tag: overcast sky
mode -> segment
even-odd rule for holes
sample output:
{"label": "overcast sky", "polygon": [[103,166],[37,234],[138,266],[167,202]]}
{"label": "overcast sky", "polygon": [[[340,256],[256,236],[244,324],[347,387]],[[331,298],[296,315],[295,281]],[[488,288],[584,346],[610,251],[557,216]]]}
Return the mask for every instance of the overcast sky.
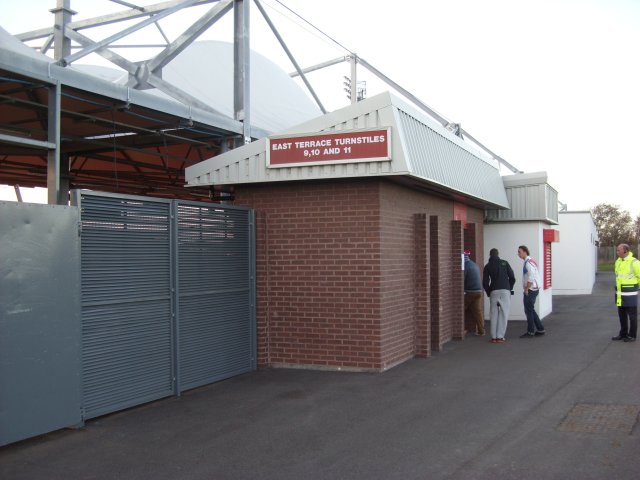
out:
{"label": "overcast sky", "polygon": [[[409,91],[449,120],[457,123],[497,154],[524,172],[547,171],[551,183],[570,210],[586,210],[601,202],[617,204],[634,215],[640,214],[640,161],[635,139],[640,131],[640,0],[458,0],[454,1],[430,0],[280,0],[284,4]],[[275,0],[261,1],[302,68],[343,56],[348,53],[293,17]],[[55,6],[55,0],[2,0],[1,25],[12,33],[48,26],[53,20],[47,10]],[[350,74],[346,63],[308,76],[328,110],[346,105],[341,76]],[[293,68],[253,4],[251,30],[253,48],[291,72]],[[71,8],[79,12],[75,20],[125,8],[103,0],[72,0]],[[213,27],[204,37],[231,41],[231,14],[224,21]],[[388,88],[361,67],[357,79],[367,81],[367,97]],[[175,19],[164,27],[171,36],[185,29]]]}

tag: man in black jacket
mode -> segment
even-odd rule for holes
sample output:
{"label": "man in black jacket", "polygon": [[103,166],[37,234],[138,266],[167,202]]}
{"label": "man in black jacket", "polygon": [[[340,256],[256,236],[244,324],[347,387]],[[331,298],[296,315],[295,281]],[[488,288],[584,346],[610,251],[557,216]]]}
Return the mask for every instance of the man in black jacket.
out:
{"label": "man in black jacket", "polygon": [[510,307],[511,294],[515,283],[515,276],[511,267],[507,261],[500,259],[498,250],[495,248],[490,249],[490,258],[483,271],[483,287],[490,300],[490,314],[492,343],[504,343]]}

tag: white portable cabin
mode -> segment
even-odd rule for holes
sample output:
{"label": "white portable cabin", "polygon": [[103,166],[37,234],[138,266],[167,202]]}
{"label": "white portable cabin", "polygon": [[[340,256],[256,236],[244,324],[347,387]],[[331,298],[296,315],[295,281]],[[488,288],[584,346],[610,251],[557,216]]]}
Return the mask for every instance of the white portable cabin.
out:
{"label": "white portable cabin", "polygon": [[[517,255],[518,247],[525,244],[528,248],[531,256],[538,264],[543,284],[535,307],[541,319],[552,312],[553,281],[551,273],[556,267],[552,259],[552,244],[560,240],[557,229],[551,228],[558,224],[558,208],[557,191],[549,185],[546,171],[512,175],[502,177],[511,208],[510,210],[488,210],[484,231],[484,242],[487,259],[490,248],[498,248],[501,258],[508,261],[513,268],[516,279],[514,294],[511,298],[510,320],[526,320],[523,304],[523,290],[522,286],[523,262]],[[485,318],[489,316],[489,303],[485,298]]]}
{"label": "white portable cabin", "polygon": [[559,223],[558,228],[562,241],[553,245],[554,266],[553,271],[553,295],[568,295],[591,294],[595,283],[597,270],[597,249],[598,233],[590,211],[561,211],[559,215]]}

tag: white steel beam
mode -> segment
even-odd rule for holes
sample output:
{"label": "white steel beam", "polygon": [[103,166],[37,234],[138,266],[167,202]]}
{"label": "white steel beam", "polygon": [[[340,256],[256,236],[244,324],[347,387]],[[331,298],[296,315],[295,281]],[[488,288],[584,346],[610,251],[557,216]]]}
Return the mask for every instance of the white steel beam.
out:
{"label": "white steel beam", "polygon": [[55,26],[53,34],[54,48],[54,56],[55,60],[60,60],[71,54],[71,42],[64,34],[66,26],[70,21],[71,17],[76,13],[70,9],[70,0],[57,0],[57,7],[51,11],[55,16]]}
{"label": "white steel beam", "polygon": [[[119,22],[157,14],[180,3],[183,0],[175,0],[164,2],[144,7],[142,11],[134,9],[115,13],[78,21],[72,22],[67,26],[75,30],[79,30],[106,25]],[[53,35],[54,31],[53,27],[30,31],[15,35],[15,37],[24,42]],[[220,0],[200,0],[195,2],[191,6],[196,6],[216,2]]]}
{"label": "white steel beam", "polygon": [[222,0],[208,12],[204,15],[188,28],[185,32],[172,42],[161,52],[152,59],[147,62],[150,71],[155,73],[168,63],[190,45],[203,33],[212,25],[225,15],[233,6],[233,0]]}
{"label": "white steel beam", "polygon": [[47,177],[48,199],[48,204],[67,204],[66,196],[68,192],[63,193],[61,190],[61,154],[60,150],[61,124],[61,85],[59,81],[54,85],[49,87],[48,102],[48,141],[52,146],[47,153]]}
{"label": "white steel beam", "polygon": [[389,78],[363,59],[359,57],[358,61],[361,64],[375,75],[401,93],[407,98],[417,105],[439,122],[442,126],[446,126],[449,122],[448,120],[436,112],[410,92]]}
{"label": "white steel beam", "polygon": [[514,166],[498,155],[493,152],[481,143],[478,141],[465,130],[460,127],[460,133],[466,138],[470,140],[483,150],[489,154],[508,169],[515,173],[525,173]]}
{"label": "white steel beam", "polygon": [[357,67],[358,59],[357,55],[354,54],[349,57],[350,63],[350,85],[349,83],[350,89],[350,98],[351,104],[357,103]]}
{"label": "white steel beam", "polygon": [[[305,74],[338,64],[345,62],[350,60],[350,56],[344,56],[331,60],[309,67],[302,69],[301,72]],[[298,76],[301,74],[297,71],[289,73],[289,76],[293,78]]]}
{"label": "white steel beam", "polygon": [[[139,65],[121,56],[105,47],[101,47],[96,53],[128,72],[133,80],[130,83],[152,86],[181,102],[212,113],[226,117],[225,115],[191,95],[150,72],[144,63]],[[70,38],[79,43],[86,46],[94,42],[78,32],[68,29],[67,34]],[[130,84],[131,87],[135,86]]]}
{"label": "white steel beam", "polygon": [[148,19],[142,21],[111,36],[73,54],[65,57],[59,62],[64,65],[67,65],[94,52],[151,24],[165,17],[170,15],[183,8],[188,7],[195,3],[198,0],[184,0],[173,7],[165,10]]}
{"label": "white steel beam", "polygon": [[250,113],[251,109],[250,92],[250,34],[249,25],[250,15],[249,4],[250,0],[234,0],[234,118],[243,123],[243,144],[247,144],[251,142],[251,124]]}
{"label": "white steel beam", "polygon": [[277,39],[298,73],[307,87],[323,114],[326,114],[327,112],[323,105],[295,59],[277,30],[262,6],[260,0],[254,0],[254,1],[274,35]]}
{"label": "white steel beam", "polygon": [[51,142],[38,140],[17,136],[4,134],[0,134],[0,143],[7,143],[17,145],[47,149],[55,149],[55,144]]}

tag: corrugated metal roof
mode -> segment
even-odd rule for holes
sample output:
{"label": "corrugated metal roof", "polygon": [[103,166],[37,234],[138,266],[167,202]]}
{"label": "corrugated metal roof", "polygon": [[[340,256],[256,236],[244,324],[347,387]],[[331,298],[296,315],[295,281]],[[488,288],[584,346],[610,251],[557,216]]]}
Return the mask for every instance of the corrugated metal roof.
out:
{"label": "corrugated metal roof", "polygon": [[466,196],[497,207],[508,208],[509,204],[496,162],[475,150],[461,139],[396,97],[386,92],[299,125],[279,134],[292,136],[312,133],[345,132],[389,127],[391,134],[391,160],[359,161],[341,163],[315,164],[287,167],[269,168],[266,159],[267,139],[261,139],[250,144],[222,154],[187,168],[185,176],[188,186],[225,185],[282,181],[383,176],[406,176],[425,184]]}
{"label": "corrugated metal roof", "polygon": [[558,224],[558,195],[556,190],[548,184],[548,178],[546,172],[532,172],[534,173],[510,175],[502,177],[507,198],[511,207],[510,210],[487,210],[487,220],[491,222],[506,221],[541,221],[553,224]]}

